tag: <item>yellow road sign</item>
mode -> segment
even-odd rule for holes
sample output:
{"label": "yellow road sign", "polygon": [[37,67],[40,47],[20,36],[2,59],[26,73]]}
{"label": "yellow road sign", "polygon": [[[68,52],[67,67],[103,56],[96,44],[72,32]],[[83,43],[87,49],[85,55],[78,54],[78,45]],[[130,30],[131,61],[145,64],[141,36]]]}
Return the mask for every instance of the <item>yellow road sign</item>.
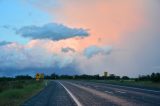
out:
{"label": "yellow road sign", "polygon": [[40,78],[40,74],[38,72],[36,75],[36,80],[39,80]]}
{"label": "yellow road sign", "polygon": [[39,73],[36,74],[36,79],[37,81],[41,79],[44,79],[44,74],[42,72],[41,74]]}

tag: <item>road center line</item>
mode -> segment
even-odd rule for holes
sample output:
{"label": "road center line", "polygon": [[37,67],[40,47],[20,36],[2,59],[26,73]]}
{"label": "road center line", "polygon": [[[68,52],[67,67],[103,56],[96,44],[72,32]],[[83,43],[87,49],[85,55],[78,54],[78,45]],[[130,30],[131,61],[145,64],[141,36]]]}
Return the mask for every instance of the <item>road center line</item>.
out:
{"label": "road center line", "polygon": [[68,93],[77,105],[78,106],[83,106],[73,94],[61,83],[58,81],[60,84]]}
{"label": "road center line", "polygon": [[127,93],[123,91],[118,91],[116,92],[123,93]]}
{"label": "road center line", "polygon": [[108,91],[104,91],[107,93],[113,94],[111,93],[113,92]]}

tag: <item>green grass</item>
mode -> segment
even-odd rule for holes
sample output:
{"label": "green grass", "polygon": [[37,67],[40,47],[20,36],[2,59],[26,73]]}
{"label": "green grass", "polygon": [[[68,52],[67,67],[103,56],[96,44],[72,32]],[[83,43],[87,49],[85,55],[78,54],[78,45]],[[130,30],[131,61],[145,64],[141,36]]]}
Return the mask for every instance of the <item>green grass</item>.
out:
{"label": "green grass", "polygon": [[151,89],[160,90],[160,83],[156,83],[149,81],[141,81],[127,80],[89,80],[93,82],[103,83],[112,84],[125,86],[129,86],[142,88],[146,88]]}
{"label": "green grass", "polygon": [[37,93],[41,90],[42,90],[44,86],[44,82],[40,81],[42,82],[37,82],[33,80],[27,80],[25,81],[9,81],[5,82],[7,83],[5,86],[6,89],[3,89],[0,93],[0,106],[18,106],[28,99],[29,98]]}

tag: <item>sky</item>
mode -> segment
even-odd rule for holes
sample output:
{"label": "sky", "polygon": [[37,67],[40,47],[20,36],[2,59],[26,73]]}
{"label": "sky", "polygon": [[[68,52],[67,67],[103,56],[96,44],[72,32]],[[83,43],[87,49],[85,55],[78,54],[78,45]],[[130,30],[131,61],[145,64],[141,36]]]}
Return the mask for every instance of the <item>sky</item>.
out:
{"label": "sky", "polygon": [[73,75],[76,74],[89,74],[91,75],[98,74],[102,75],[105,70],[109,73],[122,76],[126,75],[131,77],[135,77],[142,75],[150,74],[153,72],[160,72],[160,41],[160,4],[159,0],[0,0],[0,76],[13,76],[23,74],[35,75],[37,73],[51,74],[52,73]]}

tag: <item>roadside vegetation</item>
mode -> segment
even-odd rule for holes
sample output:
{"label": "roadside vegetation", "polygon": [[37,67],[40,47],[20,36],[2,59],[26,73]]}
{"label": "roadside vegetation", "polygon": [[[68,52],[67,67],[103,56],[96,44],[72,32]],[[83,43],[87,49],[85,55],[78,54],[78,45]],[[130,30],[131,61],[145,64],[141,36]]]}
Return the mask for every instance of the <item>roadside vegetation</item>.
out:
{"label": "roadside vegetation", "polygon": [[6,77],[0,78],[0,106],[18,106],[20,105],[29,98],[37,93],[42,89],[43,89],[44,85],[44,81],[36,81],[35,79],[31,79],[33,78],[29,76],[18,76],[15,78],[4,78]]}
{"label": "roadside vegetation", "polygon": [[17,106],[21,105],[25,101],[40,91],[44,88],[47,80],[82,80],[95,82],[100,83],[114,84],[118,85],[131,86],[136,87],[153,89],[160,90],[160,73],[153,73],[150,75],[141,75],[137,78],[130,78],[127,76],[122,76],[122,77],[112,74],[108,75],[110,76],[91,75],[58,75],[54,73],[50,75],[44,75],[44,80],[40,79],[39,81],[36,81],[36,79],[31,77],[32,76],[25,75],[27,76],[20,75],[22,76],[16,76],[15,78],[11,78],[1,77],[0,80],[0,106]]}
{"label": "roadside vegetation", "polygon": [[115,84],[118,85],[130,86],[135,87],[144,88],[153,89],[160,90],[160,73],[153,73],[150,75],[141,75],[137,78],[130,78],[127,76],[122,76],[122,77],[112,74],[111,74],[108,76],[91,75],[73,75],[75,76],[67,75],[58,75],[54,73],[49,76],[45,76],[45,79],[59,79],[76,80],[84,80],[96,82],[101,83]]}
{"label": "roadside vegetation", "polygon": [[100,76],[99,74],[95,75],[85,75],[87,74],[79,75],[58,75],[54,73],[50,75],[45,75],[44,78],[47,79],[81,79],[92,80],[96,80],[94,79],[99,80],[116,80],[114,81],[121,80],[127,80],[142,81],[149,81],[157,83],[160,83],[160,73],[153,73],[150,75],[141,75],[137,78],[131,78],[127,76],[123,76],[121,77],[114,74],[110,74],[109,76]]}

